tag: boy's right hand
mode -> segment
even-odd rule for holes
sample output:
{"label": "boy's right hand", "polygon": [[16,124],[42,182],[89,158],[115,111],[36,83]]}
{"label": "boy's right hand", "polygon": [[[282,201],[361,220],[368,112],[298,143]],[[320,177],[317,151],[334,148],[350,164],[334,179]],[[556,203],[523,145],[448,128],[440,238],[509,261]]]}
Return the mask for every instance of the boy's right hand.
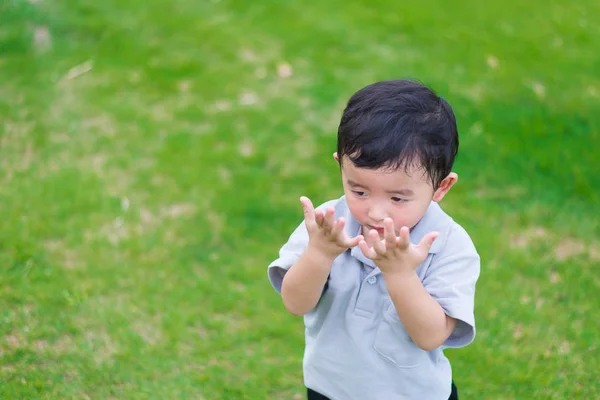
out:
{"label": "boy's right hand", "polygon": [[348,249],[357,246],[359,242],[364,239],[361,234],[351,239],[344,230],[345,221],[343,217],[335,221],[335,212],[333,208],[329,207],[324,214],[321,210],[315,210],[311,200],[303,196],[300,198],[304,211],[305,223],[309,236],[309,245],[323,253],[322,254],[332,258],[336,257]]}

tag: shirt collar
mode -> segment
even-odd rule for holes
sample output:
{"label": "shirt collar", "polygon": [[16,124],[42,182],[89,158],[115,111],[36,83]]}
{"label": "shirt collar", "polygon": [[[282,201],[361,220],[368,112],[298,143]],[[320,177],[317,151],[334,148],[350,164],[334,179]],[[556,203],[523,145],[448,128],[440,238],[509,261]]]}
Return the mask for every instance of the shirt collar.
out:
{"label": "shirt collar", "polygon": [[443,211],[437,202],[432,201],[424,215],[411,232],[410,235],[411,243],[418,244],[426,234],[433,232],[437,232],[440,234],[433,243],[429,251],[430,254],[438,253],[442,248],[445,241],[444,235],[445,235],[447,225],[452,220]]}

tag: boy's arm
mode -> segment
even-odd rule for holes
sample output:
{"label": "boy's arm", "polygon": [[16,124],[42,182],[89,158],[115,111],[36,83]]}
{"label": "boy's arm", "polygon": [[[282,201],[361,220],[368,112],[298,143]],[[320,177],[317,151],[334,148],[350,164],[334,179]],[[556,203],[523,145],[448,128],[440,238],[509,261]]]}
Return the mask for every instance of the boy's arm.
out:
{"label": "boy's arm", "polygon": [[305,315],[315,307],[319,300],[328,277],[333,262],[335,258],[326,255],[309,245],[305,251],[298,260],[287,272],[283,279],[281,291],[282,298],[284,305],[289,312],[297,316]]}
{"label": "boy's arm", "polygon": [[363,239],[362,235],[350,239],[344,230],[345,222],[343,218],[335,220],[335,210],[329,206],[324,213],[320,210],[315,210],[310,200],[302,196],[301,201],[303,205],[306,229],[309,236],[309,241],[307,247],[298,260],[292,265],[283,278],[281,292],[283,302],[287,310],[293,314],[299,316],[308,313],[317,305],[326,282],[334,260],[347,249],[356,246]]}
{"label": "boy's arm", "polygon": [[384,279],[397,313],[412,340],[423,350],[430,351],[439,347],[449,338],[456,326],[457,320],[447,315],[440,305],[426,290],[415,271],[383,273]]}
{"label": "boy's arm", "polygon": [[[412,340],[421,348],[429,351],[444,344],[448,347],[461,347],[471,341],[474,335],[474,322],[472,312],[474,287],[479,271],[479,257],[462,242],[451,243],[449,247],[461,250],[457,253],[437,261],[435,266],[422,283],[416,272],[417,267],[425,260],[433,242],[439,234],[433,231],[424,236],[418,245],[410,244],[409,229],[405,227],[400,229],[400,236],[396,237],[392,221],[387,219],[384,223],[385,229],[384,240],[380,240],[377,232],[372,230],[369,234],[373,247],[369,247],[365,241],[360,242],[361,251],[375,262],[382,272],[387,288],[395,307],[396,311]],[[458,233],[459,238],[465,235]]]}

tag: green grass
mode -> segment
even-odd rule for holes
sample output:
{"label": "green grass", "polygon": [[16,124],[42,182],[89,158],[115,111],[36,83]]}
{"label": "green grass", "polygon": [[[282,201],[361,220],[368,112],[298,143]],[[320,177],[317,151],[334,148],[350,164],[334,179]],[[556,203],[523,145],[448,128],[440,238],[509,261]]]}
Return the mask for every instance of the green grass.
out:
{"label": "green grass", "polygon": [[354,91],[376,80],[411,76],[431,85],[456,108],[462,145],[455,168],[461,179],[442,205],[471,234],[483,259],[476,303],[478,336],[470,347],[448,352],[462,399],[589,399],[599,397],[600,221],[600,74],[597,55],[600,44],[600,2],[587,0],[574,3],[541,1],[445,2],[439,0],[358,2],[338,1],[177,1],[7,0],[0,2],[0,277],[0,399],[302,399],[301,359],[303,348],[302,320],[287,314],[267,280],[266,268],[301,217],[299,195],[307,195],[318,203],[342,194],[333,159],[336,126],[345,102]]}

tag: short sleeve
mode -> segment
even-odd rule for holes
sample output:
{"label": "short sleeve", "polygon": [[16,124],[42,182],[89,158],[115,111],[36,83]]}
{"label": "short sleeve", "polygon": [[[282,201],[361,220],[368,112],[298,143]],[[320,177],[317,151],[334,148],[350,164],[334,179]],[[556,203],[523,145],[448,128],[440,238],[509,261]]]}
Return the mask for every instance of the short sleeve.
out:
{"label": "short sleeve", "polygon": [[480,258],[468,234],[459,226],[455,224],[450,230],[448,238],[443,251],[434,255],[423,282],[424,287],[429,293],[441,306],[447,315],[458,320],[456,327],[444,344],[443,348],[457,348],[466,346],[474,340],[475,332],[474,300],[476,283],[480,273]]}
{"label": "short sleeve", "polygon": [[[268,266],[268,276],[272,285],[278,293],[281,293],[281,289],[283,278],[292,265],[299,259],[308,244],[309,237],[306,228],[304,219],[290,236],[287,242],[279,249],[279,257]],[[340,199],[330,200],[315,208],[323,211],[328,207],[336,208],[340,201]]]}
{"label": "short sleeve", "polygon": [[268,266],[268,276],[272,285],[278,293],[281,293],[281,289],[283,278],[289,269],[300,257],[304,251],[308,243],[308,232],[307,232],[304,220],[303,221],[290,236],[287,242],[283,245],[279,251],[279,257]]}

